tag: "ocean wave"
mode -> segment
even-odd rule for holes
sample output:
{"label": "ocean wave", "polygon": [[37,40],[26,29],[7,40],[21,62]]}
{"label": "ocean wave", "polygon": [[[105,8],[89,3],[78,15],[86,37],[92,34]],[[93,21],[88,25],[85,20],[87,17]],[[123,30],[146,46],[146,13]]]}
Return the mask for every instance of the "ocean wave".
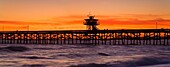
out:
{"label": "ocean wave", "polygon": [[46,57],[34,56],[20,56],[17,58],[21,58],[34,59],[54,59],[52,58]]}
{"label": "ocean wave", "polygon": [[85,64],[75,65],[67,66],[70,67],[112,67],[110,65],[104,64],[100,64],[92,63],[88,63],[90,64]]}
{"label": "ocean wave", "polygon": [[144,66],[148,66],[162,64],[169,64],[170,62],[170,58],[168,57],[155,57],[149,56],[151,57],[147,57],[137,58],[133,60],[122,62],[124,61],[120,62],[122,61],[116,63],[114,62],[109,62],[102,64],[92,63],[86,64],[72,65],[68,67],[131,67]]}
{"label": "ocean wave", "polygon": [[22,65],[22,67],[46,67],[48,65],[38,64],[24,64],[26,65]]}
{"label": "ocean wave", "polygon": [[8,46],[6,47],[0,47],[0,51],[4,51],[3,52],[5,51],[6,52],[24,52],[32,49],[29,48],[24,46]]}

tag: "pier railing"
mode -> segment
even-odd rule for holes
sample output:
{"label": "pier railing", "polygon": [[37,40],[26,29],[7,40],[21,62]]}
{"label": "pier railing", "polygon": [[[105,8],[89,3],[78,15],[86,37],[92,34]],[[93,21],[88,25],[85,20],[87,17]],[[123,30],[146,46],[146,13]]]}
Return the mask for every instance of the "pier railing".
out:
{"label": "pier railing", "polygon": [[66,30],[48,31],[0,31],[0,44],[71,44],[96,45],[133,45],[169,45],[170,43],[170,29],[123,29],[125,30],[121,29],[123,30],[98,30],[94,31],[84,30]]}

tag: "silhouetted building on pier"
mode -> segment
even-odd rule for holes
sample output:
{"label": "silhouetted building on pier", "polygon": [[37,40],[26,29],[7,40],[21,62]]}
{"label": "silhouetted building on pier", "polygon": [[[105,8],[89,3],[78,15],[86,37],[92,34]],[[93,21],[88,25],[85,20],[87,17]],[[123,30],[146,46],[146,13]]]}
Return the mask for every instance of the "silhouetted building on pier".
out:
{"label": "silhouetted building on pier", "polygon": [[85,24],[87,26],[87,30],[97,30],[99,29],[95,26],[99,25],[98,19],[94,19],[95,16],[89,16],[89,19],[85,19],[86,22],[84,22],[84,26]]}

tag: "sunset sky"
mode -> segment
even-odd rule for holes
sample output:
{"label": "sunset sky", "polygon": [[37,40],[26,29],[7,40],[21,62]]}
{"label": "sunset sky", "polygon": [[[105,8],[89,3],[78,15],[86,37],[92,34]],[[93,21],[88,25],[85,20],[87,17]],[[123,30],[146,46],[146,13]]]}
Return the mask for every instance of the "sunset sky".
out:
{"label": "sunset sky", "polygon": [[86,29],[84,25],[83,24],[85,18],[89,18],[87,16],[90,12],[91,14],[96,16],[95,18],[99,19],[99,21],[101,25],[98,25],[99,29],[138,29],[151,28],[155,28],[156,26],[156,22],[158,22],[158,28],[170,28],[170,0],[0,0],[0,30],[27,30],[28,25],[30,30],[78,30],[82,30]]}

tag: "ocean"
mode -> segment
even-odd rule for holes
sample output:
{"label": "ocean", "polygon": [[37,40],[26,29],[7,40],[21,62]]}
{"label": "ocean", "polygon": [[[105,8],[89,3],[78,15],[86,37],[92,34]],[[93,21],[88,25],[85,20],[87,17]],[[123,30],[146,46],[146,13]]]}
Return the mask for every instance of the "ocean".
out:
{"label": "ocean", "polygon": [[34,44],[1,44],[0,47],[0,67],[170,67],[170,46],[149,45],[80,45],[62,45]]}

